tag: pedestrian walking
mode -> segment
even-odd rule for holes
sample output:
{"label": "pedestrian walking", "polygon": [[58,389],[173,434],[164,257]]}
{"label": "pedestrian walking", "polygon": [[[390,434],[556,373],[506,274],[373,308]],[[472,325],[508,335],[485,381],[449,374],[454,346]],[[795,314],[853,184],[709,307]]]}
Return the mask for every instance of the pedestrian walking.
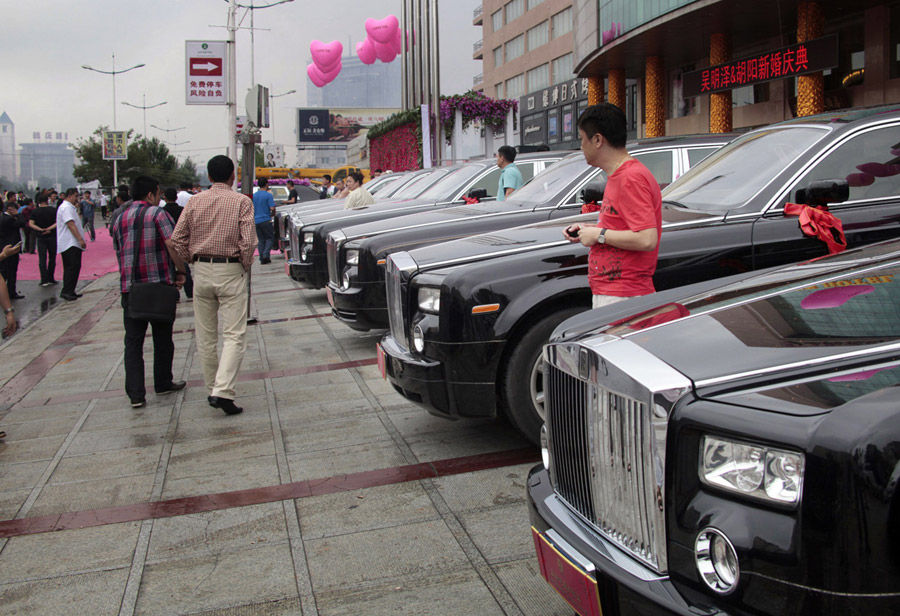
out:
{"label": "pedestrian walking", "polygon": [[40,276],[40,286],[45,287],[58,283],[54,277],[55,271],[57,248],[56,219],[56,208],[49,204],[49,193],[45,191],[38,194],[38,206],[34,211],[28,224],[35,234]]}
{"label": "pedestrian walking", "polygon": [[[227,156],[219,155],[209,160],[207,168],[212,185],[210,189],[192,197],[179,218],[172,239],[175,248],[184,259],[192,263],[194,282],[194,309],[198,354],[201,360],[209,404],[229,414],[241,413],[243,409],[235,404],[235,383],[245,350],[248,308],[248,279],[257,243],[254,223],[253,204],[250,198],[233,190],[235,175],[234,163]],[[221,357],[217,354],[218,330],[221,323],[223,343]]]}
{"label": "pedestrian walking", "polygon": [[73,301],[79,298],[81,294],[76,293],[76,287],[81,268],[82,253],[86,248],[83,229],[76,205],[79,194],[77,188],[70,188],[65,191],[64,199],[57,209],[56,220],[57,248],[62,258],[63,270],[63,282],[60,297],[68,301]]}
{"label": "pedestrian walking", "polygon": [[143,347],[148,324],[152,331],[154,355],[153,365],[154,389],[157,395],[173,393],[186,387],[185,381],[174,381],[172,371],[174,352],[173,330],[174,312],[171,320],[149,319],[135,316],[130,309],[131,292],[134,285],[142,283],[160,283],[180,287],[184,281],[184,262],[171,243],[171,237],[174,227],[171,217],[162,209],[157,207],[160,193],[158,181],[148,176],[139,176],[134,182],[131,192],[134,200],[123,211],[111,229],[111,234],[119,265],[121,298],[125,331],[124,346],[125,390],[134,409],[146,405]]}
{"label": "pedestrian walking", "polygon": [[90,234],[91,240],[93,243],[96,238],[95,227],[94,229],[95,204],[91,197],[90,191],[85,191],[82,199],[80,203],[81,213],[84,230]]}
{"label": "pedestrian walking", "polygon": [[[14,192],[9,192],[0,217],[0,248],[11,246],[21,248],[22,241],[20,231],[23,225],[22,220],[18,213],[18,205],[16,201]],[[24,295],[17,292],[17,276],[20,257],[17,249],[16,253],[1,261],[0,262],[0,273],[6,282],[10,299],[23,299]]]}
{"label": "pedestrian walking", "polygon": [[98,199],[102,218],[105,224],[108,220],[109,210],[109,198],[105,192],[99,190],[99,195]]}
{"label": "pedestrian walking", "polygon": [[654,293],[653,276],[656,269],[662,222],[660,187],[652,173],[638,160],[630,156],[626,149],[626,116],[616,105],[604,103],[588,107],[579,118],[577,127],[587,164],[604,169],[607,179],[597,225],[575,223],[566,228],[562,234],[571,242],[580,242],[590,248],[588,278],[593,297],[593,307],[598,308],[630,297]]}
{"label": "pedestrian walking", "polygon": [[254,209],[254,220],[258,244],[258,250],[261,264],[271,263],[270,254],[274,239],[274,227],[272,222],[275,206],[274,199],[268,188],[268,179],[260,178],[258,182],[258,190],[254,193],[252,198]]}
{"label": "pedestrian walking", "polygon": [[[177,203],[177,194],[175,188],[166,188],[164,192],[165,204],[162,208],[169,214],[173,221],[173,225],[177,223],[182,213],[184,208]],[[185,292],[186,298],[193,298],[193,280],[189,265],[185,261],[185,280],[182,287]]]}

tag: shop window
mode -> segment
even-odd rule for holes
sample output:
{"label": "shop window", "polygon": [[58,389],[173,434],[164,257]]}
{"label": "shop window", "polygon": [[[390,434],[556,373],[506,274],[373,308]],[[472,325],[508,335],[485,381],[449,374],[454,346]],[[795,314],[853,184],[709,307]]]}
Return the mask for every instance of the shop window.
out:
{"label": "shop window", "polygon": [[678,70],[672,73],[670,90],[672,107],[670,118],[678,118],[688,116],[699,112],[699,97],[683,97],[683,74],[695,70],[694,64],[682,67]]}

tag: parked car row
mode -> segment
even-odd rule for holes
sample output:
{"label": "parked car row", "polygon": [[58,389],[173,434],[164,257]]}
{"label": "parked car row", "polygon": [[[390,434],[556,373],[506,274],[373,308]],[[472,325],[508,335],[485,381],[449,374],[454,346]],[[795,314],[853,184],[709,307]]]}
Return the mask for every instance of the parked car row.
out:
{"label": "parked car row", "polygon": [[[377,347],[379,368],[398,392],[433,414],[449,418],[506,416],[525,436],[542,445],[543,461],[529,476],[528,492],[534,542],[543,575],[580,614],[677,614],[888,613],[900,603],[900,457],[894,388],[900,371],[896,271],[900,266],[900,243],[874,243],[900,236],[900,108],[843,111],[766,126],[734,138],[672,139],[629,146],[665,187],[655,294],[590,312],[586,248],[563,238],[561,230],[573,222],[595,222],[597,214],[578,214],[581,194],[602,192],[604,177],[578,154],[522,155],[516,164],[534,178],[504,203],[491,202],[499,171],[488,161],[411,174],[405,189],[364,210],[346,211],[341,203],[291,209],[283,215],[288,274],[307,288],[325,288],[334,316],[356,330],[388,328]],[[822,260],[834,236],[805,235],[795,214],[803,206],[827,209],[842,222],[848,252]]]}

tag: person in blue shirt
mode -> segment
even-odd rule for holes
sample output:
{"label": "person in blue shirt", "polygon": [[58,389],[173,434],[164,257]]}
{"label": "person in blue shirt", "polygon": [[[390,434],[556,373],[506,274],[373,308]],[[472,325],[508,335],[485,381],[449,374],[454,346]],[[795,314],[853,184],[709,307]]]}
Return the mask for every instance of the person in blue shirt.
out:
{"label": "person in blue shirt", "polygon": [[274,227],[272,221],[275,207],[274,198],[268,190],[268,180],[261,177],[258,181],[258,191],[253,194],[254,215],[255,225],[258,242],[258,251],[261,265],[271,263],[270,254],[274,240]]}
{"label": "person in blue shirt", "polygon": [[497,165],[502,170],[499,178],[497,196],[497,201],[505,201],[508,196],[514,191],[522,186],[524,182],[522,175],[514,163],[517,153],[514,147],[508,145],[504,145],[499,148],[496,155]]}

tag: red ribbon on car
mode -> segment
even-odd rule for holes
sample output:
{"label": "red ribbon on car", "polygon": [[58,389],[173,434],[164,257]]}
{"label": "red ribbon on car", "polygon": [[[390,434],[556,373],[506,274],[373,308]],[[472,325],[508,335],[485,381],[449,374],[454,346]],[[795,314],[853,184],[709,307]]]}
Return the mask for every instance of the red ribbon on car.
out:
{"label": "red ribbon on car", "polygon": [[599,211],[602,207],[596,201],[584,202],[581,209],[581,214],[586,214]]}
{"label": "red ribbon on car", "polygon": [[829,212],[827,206],[811,206],[803,204],[785,203],[784,214],[788,216],[798,216],[798,221],[803,234],[813,237],[817,237],[827,245],[830,254],[838,254],[847,248],[847,242],[843,230],[842,221]]}
{"label": "red ribbon on car", "polygon": [[480,203],[480,200],[477,198],[465,196],[463,197],[465,204],[470,205]]}

